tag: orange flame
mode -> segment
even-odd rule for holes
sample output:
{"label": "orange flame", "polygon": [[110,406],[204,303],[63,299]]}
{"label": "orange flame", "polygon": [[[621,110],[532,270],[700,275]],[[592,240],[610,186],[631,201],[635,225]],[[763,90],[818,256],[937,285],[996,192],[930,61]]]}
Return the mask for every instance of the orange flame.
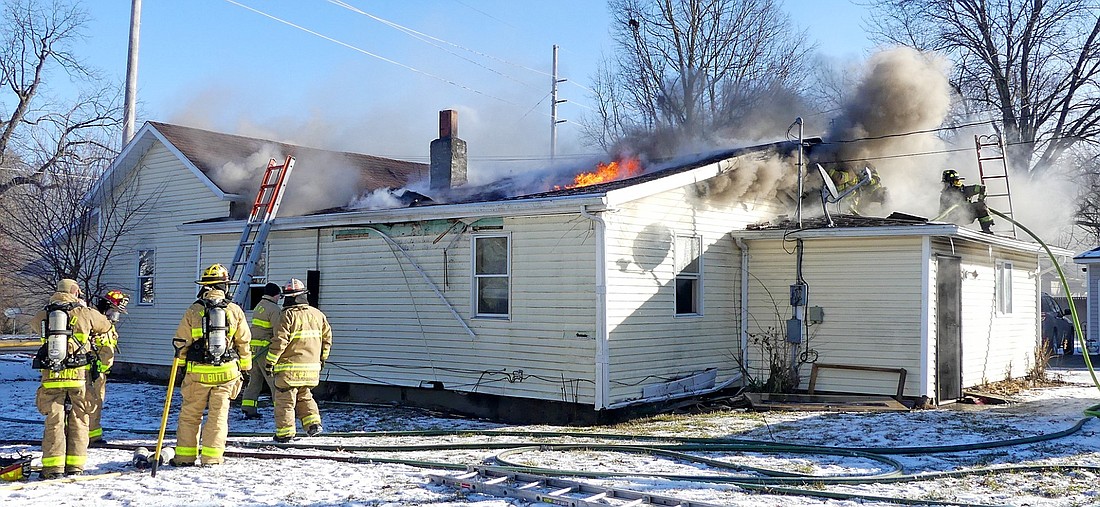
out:
{"label": "orange flame", "polygon": [[630,158],[606,163],[598,163],[595,171],[581,173],[575,176],[573,184],[562,186],[554,186],[554,190],[582,187],[596,184],[628,178],[641,174],[642,169],[640,160],[636,158]]}

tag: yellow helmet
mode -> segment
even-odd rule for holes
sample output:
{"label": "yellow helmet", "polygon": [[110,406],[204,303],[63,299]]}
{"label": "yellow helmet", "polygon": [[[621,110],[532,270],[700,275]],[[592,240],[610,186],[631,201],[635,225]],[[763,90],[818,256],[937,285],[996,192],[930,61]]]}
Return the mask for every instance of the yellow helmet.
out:
{"label": "yellow helmet", "polygon": [[203,271],[200,280],[194,282],[200,285],[210,285],[222,283],[227,283],[229,280],[229,274],[227,269],[219,263],[216,263],[211,265]]}

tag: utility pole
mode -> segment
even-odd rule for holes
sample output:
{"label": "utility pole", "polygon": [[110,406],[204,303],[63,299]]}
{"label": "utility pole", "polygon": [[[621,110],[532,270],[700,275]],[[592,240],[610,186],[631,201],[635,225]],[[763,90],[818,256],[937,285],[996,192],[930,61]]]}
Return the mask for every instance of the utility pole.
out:
{"label": "utility pole", "polygon": [[567,102],[567,100],[558,100],[558,84],[566,81],[566,79],[558,79],[558,46],[553,44],[552,75],[551,106],[551,123],[550,156],[552,162],[556,154],[557,132],[557,127],[559,123],[563,123],[567,120],[558,120],[557,115],[557,106],[561,103]]}
{"label": "utility pole", "polygon": [[132,4],[129,37],[129,43],[125,92],[124,119],[122,145],[126,144],[132,139],[135,129],[136,93],[140,22],[141,0],[132,0]]}

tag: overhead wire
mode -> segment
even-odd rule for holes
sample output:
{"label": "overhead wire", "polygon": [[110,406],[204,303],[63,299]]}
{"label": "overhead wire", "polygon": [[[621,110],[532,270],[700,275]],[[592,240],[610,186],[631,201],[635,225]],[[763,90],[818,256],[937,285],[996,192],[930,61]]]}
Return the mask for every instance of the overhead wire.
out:
{"label": "overhead wire", "polygon": [[440,81],[488,98],[513,105],[519,105],[514,102],[493,95],[435,74],[430,73],[391,59],[328,36],[289,21],[283,19],[233,0],[224,0],[227,2],[278,22],[361,53],[408,70]]}
{"label": "overhead wire", "polygon": [[[362,10],[342,0],[327,0],[332,4],[370,18],[400,31],[464,60],[503,77],[532,89],[536,87],[469,58],[460,55],[441,46],[447,45],[473,54],[484,58],[549,77],[556,78],[553,74],[504,59],[443,39],[385,19]],[[580,103],[570,102],[576,106],[595,111],[595,109]],[[592,93],[595,92],[582,85],[575,85]],[[568,78],[562,81],[572,83]]]}

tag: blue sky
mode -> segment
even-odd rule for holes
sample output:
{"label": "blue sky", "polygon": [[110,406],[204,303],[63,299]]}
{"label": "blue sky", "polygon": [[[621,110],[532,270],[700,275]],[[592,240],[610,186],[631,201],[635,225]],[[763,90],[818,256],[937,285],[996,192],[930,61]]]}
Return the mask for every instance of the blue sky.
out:
{"label": "blue sky", "polygon": [[[328,148],[410,159],[426,159],[428,143],[436,137],[438,110],[459,109],[459,134],[469,143],[471,160],[511,157],[546,157],[549,143],[549,92],[552,45],[560,45],[559,74],[570,80],[560,87],[560,117],[574,123],[591,110],[587,86],[601,59],[611,51],[606,1],[594,0],[523,1],[493,0],[143,0],[138,80],[139,121],[159,120]],[[823,54],[844,59],[861,57],[869,47],[862,28],[863,9],[846,0],[788,0],[785,4],[795,23],[807,29]],[[92,19],[82,56],[120,85],[124,78],[130,2],[122,0],[84,2]],[[558,154],[593,152],[580,143],[575,123],[560,125]],[[356,10],[443,40],[432,46]]]}

